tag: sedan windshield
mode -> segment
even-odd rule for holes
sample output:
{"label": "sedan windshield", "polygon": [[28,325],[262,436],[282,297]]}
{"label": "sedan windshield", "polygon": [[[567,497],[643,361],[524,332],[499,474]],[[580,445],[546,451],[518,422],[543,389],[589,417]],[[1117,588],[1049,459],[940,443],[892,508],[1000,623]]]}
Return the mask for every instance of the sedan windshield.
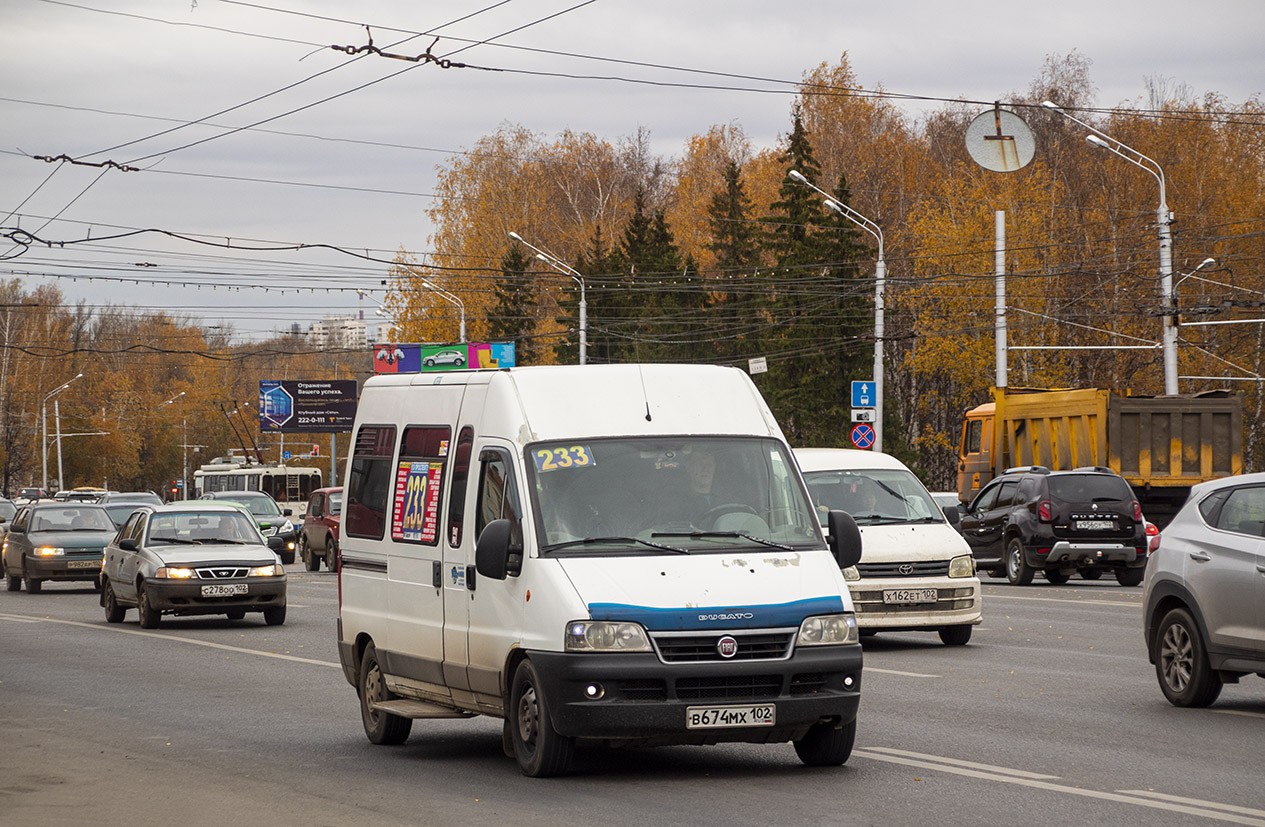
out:
{"label": "sedan windshield", "polygon": [[913,474],[903,469],[859,469],[809,472],[804,475],[810,494],[816,506],[819,520],[824,526],[830,509],[846,511],[860,524],[927,522],[945,522],[943,510],[932,500],[931,496]]}
{"label": "sedan windshield", "polygon": [[104,509],[97,506],[79,506],[69,505],[64,507],[40,509],[32,514],[30,531],[115,531],[115,526]]}
{"label": "sedan windshield", "polygon": [[155,513],[149,521],[147,545],[200,544],[264,544],[263,540],[253,522],[238,510],[219,512],[200,511]]}
{"label": "sedan windshield", "polygon": [[281,511],[273,498],[266,496],[244,496],[222,497],[220,499],[236,502],[247,507],[255,517],[276,517],[281,516]]}
{"label": "sedan windshield", "polygon": [[822,538],[789,457],[779,440],[753,437],[713,438],[660,437],[595,439],[539,444],[527,448],[542,551],[570,555],[694,553],[734,550],[797,549],[823,546]]}

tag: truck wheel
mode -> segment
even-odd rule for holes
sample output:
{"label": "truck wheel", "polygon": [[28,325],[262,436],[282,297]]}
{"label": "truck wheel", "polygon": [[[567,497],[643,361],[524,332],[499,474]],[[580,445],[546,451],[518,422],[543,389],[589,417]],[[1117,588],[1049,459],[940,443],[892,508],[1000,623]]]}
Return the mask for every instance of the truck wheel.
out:
{"label": "truck wheel", "polygon": [[1186,609],[1179,608],[1172,610],[1165,615],[1157,631],[1157,654],[1155,665],[1161,690],[1171,704],[1181,707],[1206,707],[1213,703],[1219,695],[1223,685],[1220,675],[1211,668],[1197,624]]}
{"label": "truck wheel", "polygon": [[942,627],[938,631],[939,636],[943,643],[948,646],[962,646],[968,643],[972,635],[973,625],[959,625]]}
{"label": "truck wheel", "polygon": [[42,588],[42,582],[40,579],[32,577],[29,572],[24,575],[24,584],[26,591],[30,594],[36,594],[41,592]]}
{"label": "truck wheel", "polygon": [[1007,580],[1012,584],[1025,586],[1031,584],[1035,572],[1033,568],[1027,564],[1024,554],[1023,544],[1019,538],[1013,538],[1007,546],[1006,565]]}
{"label": "truck wheel", "polygon": [[1102,570],[1095,568],[1087,568],[1078,570],[1081,578],[1087,581],[1095,581],[1100,579],[1102,575]]}
{"label": "truck wheel", "polygon": [[138,588],[138,596],[137,607],[140,627],[146,629],[155,629],[159,627],[161,620],[161,613],[152,607],[148,593],[142,582]]}
{"label": "truck wheel", "polygon": [[108,623],[120,623],[124,620],[126,613],[126,609],[118,604],[111,582],[106,578],[103,583],[102,594],[102,605],[104,609],[105,617]]}
{"label": "truck wheel", "polygon": [[1067,583],[1070,579],[1070,575],[1058,571],[1048,570],[1044,572],[1045,579],[1050,583],[1056,585],[1062,585]]}
{"label": "truck wheel", "polygon": [[1144,578],[1145,571],[1145,567],[1139,567],[1137,568],[1121,568],[1116,570],[1116,579],[1121,586],[1131,587],[1135,587],[1141,584]]}
{"label": "truck wheel", "polygon": [[338,572],[340,565],[340,552],[337,540],[331,535],[327,535],[325,559],[327,567],[330,572]]}
{"label": "truck wheel", "polygon": [[521,771],[529,777],[549,777],[565,773],[570,764],[574,750],[574,739],[559,735],[552,726],[546,699],[537,674],[530,660],[524,659],[514,673],[509,711],[511,717],[514,752]]}
{"label": "truck wheel", "polygon": [[305,534],[300,536],[299,545],[299,554],[305,565],[306,570],[313,573],[319,569],[320,559],[313,554],[308,542]]}
{"label": "truck wheel", "polygon": [[830,722],[821,722],[813,725],[804,737],[794,742],[794,748],[802,763],[808,766],[840,766],[849,759],[854,744],[856,729],[856,718],[839,728]]}
{"label": "truck wheel", "polygon": [[386,687],[376,655],[376,648],[370,642],[362,655],[358,686],[363,725],[369,740],[377,745],[399,745],[407,739],[412,725],[412,719],[372,709],[371,703],[392,700],[395,696]]}

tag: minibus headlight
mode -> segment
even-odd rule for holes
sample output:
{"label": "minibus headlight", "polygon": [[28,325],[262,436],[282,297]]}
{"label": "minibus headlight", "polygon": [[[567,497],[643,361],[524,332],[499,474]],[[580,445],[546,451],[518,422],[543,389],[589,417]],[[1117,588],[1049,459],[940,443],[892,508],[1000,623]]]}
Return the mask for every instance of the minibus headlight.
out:
{"label": "minibus headlight", "polygon": [[858,567],[854,566],[845,567],[842,571],[845,581],[852,582],[859,581],[861,578]]}
{"label": "minibus headlight", "polygon": [[567,625],[565,636],[565,649],[569,652],[651,652],[650,643],[643,627],[639,624],[626,622],[592,621],[573,621]]}
{"label": "minibus headlight", "polygon": [[49,546],[42,546],[35,548],[35,555],[41,557],[63,556],[65,552],[64,548]]}
{"label": "minibus headlight", "polygon": [[957,556],[951,560],[949,565],[948,576],[952,578],[961,578],[974,576],[975,572],[974,558],[969,555]]}
{"label": "minibus headlight", "polygon": [[852,613],[830,615],[809,617],[802,622],[797,639],[797,645],[805,646],[854,644],[860,641],[855,617]]}

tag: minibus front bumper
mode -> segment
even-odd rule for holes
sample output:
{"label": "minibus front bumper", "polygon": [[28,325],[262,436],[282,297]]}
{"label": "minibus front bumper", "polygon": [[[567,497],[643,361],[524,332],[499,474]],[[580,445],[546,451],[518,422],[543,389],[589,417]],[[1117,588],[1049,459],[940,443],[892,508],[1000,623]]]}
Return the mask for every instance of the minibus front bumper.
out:
{"label": "minibus front bumper", "polygon": [[800,739],[813,724],[830,721],[845,725],[855,719],[859,702],[862,664],[860,645],[798,647],[788,659],[663,663],[655,653],[615,653],[592,654],[530,652],[554,729],[564,736],[640,745],[707,744],[726,742],[774,743]]}

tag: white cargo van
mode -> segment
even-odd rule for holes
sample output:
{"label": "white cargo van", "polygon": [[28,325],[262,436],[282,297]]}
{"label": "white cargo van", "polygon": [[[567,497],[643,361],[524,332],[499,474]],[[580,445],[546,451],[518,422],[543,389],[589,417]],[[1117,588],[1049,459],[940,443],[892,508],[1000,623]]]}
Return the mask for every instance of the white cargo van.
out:
{"label": "white cargo van", "polygon": [[504,717],[504,746],[528,776],[564,773],[577,738],[617,746],[792,741],[801,760],[810,765],[841,765],[852,752],[862,664],[859,638],[842,569],[858,562],[861,546],[855,523],[843,512],[828,515],[829,542],[824,538],[788,445],[767,407],[745,372],[716,366],[614,365],[524,368],[373,377],[362,388],[345,485],[339,591],[339,655],[346,678],[358,689],[365,732],[374,744],[402,743],[415,718],[488,716]]}
{"label": "white cargo van", "polygon": [[864,541],[864,561],[844,571],[853,599],[858,625],[864,637],[882,630],[936,631],[946,645],[965,645],[971,637],[973,626],[981,622],[981,589],[968,544],[947,518],[951,511],[937,505],[924,486],[906,466],[894,457],[878,452],[848,449],[795,449],[795,455],[823,522],[831,509],[842,509],[854,517]]}

